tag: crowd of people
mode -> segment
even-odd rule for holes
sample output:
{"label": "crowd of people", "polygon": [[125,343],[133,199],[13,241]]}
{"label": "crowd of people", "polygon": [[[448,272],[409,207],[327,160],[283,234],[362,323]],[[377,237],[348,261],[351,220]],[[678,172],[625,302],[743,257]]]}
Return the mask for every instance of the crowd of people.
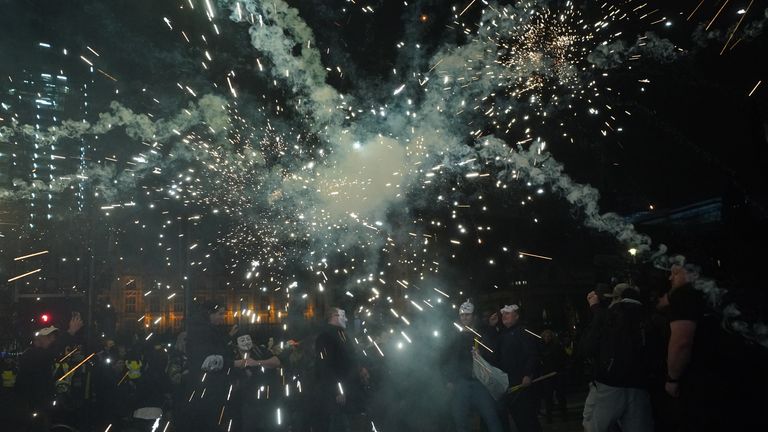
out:
{"label": "crowd of people", "polygon": [[512,303],[478,316],[471,300],[461,304],[451,332],[411,341],[410,351],[402,350],[389,328],[374,336],[357,326],[349,331],[346,311],[337,307],[328,309],[323,324],[286,341],[257,327],[225,326],[225,308],[213,301],[199,302],[185,330],[172,341],[135,337],[127,342],[103,337],[97,350],[85,349],[78,337],[84,322],[76,312],[64,330],[50,326],[36,330],[31,346],[16,359],[16,365],[3,365],[3,384],[15,397],[3,401],[6,408],[1,421],[12,430],[49,430],[57,423],[83,431],[335,431],[445,431],[534,432],[542,430],[540,419],[550,419],[556,406],[565,416],[568,371],[577,360],[589,364],[589,389],[583,411],[583,427],[587,432],[622,431],[754,430],[766,389],[756,385],[766,378],[738,368],[734,338],[724,333],[694,283],[698,269],[678,264],[671,269],[669,290],[653,300],[631,283],[618,283],[611,292],[589,292],[586,300],[593,316],[579,340],[566,348],[551,328],[538,333],[521,324],[521,307]]}
{"label": "crowd of people", "polygon": [[[589,367],[589,388],[582,414],[582,427],[587,432],[609,432],[766,430],[768,423],[763,413],[768,401],[768,364],[765,350],[744,340],[724,327],[720,316],[708,306],[705,292],[694,287],[699,274],[697,266],[680,264],[671,267],[668,287],[657,292],[655,297],[648,296],[649,292],[629,283],[617,283],[610,293],[589,292],[586,299],[593,316],[578,344],[576,357],[583,359]],[[452,410],[456,431],[468,431],[471,409],[481,417],[488,431],[540,432],[539,399],[543,399],[547,412],[551,414],[554,392],[561,407],[565,406],[563,373],[567,359],[552,330],[546,330],[539,336],[519,325],[519,308],[515,305],[504,306],[498,313],[492,313],[486,322],[475,323],[472,303],[464,303],[460,309],[460,324],[471,331],[460,333],[447,356],[451,365],[448,383],[454,394]],[[477,373],[478,353],[491,365],[505,374],[508,390],[496,398],[491,397],[492,385],[483,385],[483,373]],[[535,382],[538,390],[530,389]]]}
{"label": "crowd of people", "polygon": [[656,298],[646,298],[638,287],[627,283],[617,284],[611,293],[601,296],[595,291],[588,293],[587,300],[594,316],[581,344],[585,356],[592,363],[592,378],[583,413],[583,425],[586,431],[698,431],[763,430],[768,426],[763,410],[767,407],[768,381],[765,350],[759,346],[750,344],[739,336],[726,330],[720,316],[709,307],[704,290],[695,287],[700,271],[696,266],[682,263],[671,266],[668,290],[662,290]]}

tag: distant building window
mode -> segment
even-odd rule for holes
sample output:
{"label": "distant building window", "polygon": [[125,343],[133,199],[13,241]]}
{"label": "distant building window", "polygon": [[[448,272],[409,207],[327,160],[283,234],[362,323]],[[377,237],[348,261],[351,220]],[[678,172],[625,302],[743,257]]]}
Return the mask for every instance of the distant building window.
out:
{"label": "distant building window", "polygon": [[160,297],[156,295],[152,296],[151,295],[149,301],[150,305],[150,310],[153,312],[158,312],[162,311],[161,303],[160,301]]}
{"label": "distant building window", "polygon": [[128,312],[136,312],[137,306],[137,293],[134,291],[128,291],[130,292],[126,292],[125,303],[125,311]]}

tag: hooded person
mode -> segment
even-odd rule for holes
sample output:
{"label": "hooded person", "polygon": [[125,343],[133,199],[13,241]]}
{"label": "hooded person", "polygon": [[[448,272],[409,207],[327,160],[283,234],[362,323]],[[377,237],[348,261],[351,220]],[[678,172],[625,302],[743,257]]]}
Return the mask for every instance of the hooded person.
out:
{"label": "hooded person", "polygon": [[454,335],[442,356],[442,371],[446,381],[446,385],[451,394],[452,413],[455,426],[457,432],[465,432],[471,430],[471,413],[473,409],[481,416],[489,432],[501,432],[503,429],[501,421],[496,411],[496,405],[495,401],[484,385],[473,376],[473,352],[475,348],[474,333],[468,329],[474,327],[474,305],[468,300],[459,306],[459,320],[463,330]]}
{"label": "hooded person", "polygon": [[230,336],[224,327],[226,309],[218,303],[211,301],[200,303],[196,313],[191,316],[187,335],[186,346],[189,362],[189,378],[186,395],[189,402],[187,419],[189,423],[184,430],[207,432],[219,430],[221,423],[226,423],[219,415],[226,401],[230,383],[228,374],[232,368],[241,368],[257,365],[254,359],[235,359],[230,348]]}

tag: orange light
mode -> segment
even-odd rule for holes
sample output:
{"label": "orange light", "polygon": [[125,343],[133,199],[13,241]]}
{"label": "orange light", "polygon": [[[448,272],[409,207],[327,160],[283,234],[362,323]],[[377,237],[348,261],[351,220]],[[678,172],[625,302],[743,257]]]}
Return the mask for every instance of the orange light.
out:
{"label": "orange light", "polygon": [[421,14],[419,18],[419,20],[423,23],[427,22],[429,20],[429,16],[426,14]]}

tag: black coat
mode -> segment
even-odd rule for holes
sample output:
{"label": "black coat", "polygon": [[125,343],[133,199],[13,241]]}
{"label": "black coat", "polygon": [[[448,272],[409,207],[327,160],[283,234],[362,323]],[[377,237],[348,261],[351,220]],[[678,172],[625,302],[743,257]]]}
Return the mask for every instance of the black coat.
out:
{"label": "black coat", "polygon": [[459,380],[472,378],[473,364],[472,352],[474,344],[473,334],[468,331],[464,331],[454,335],[446,347],[442,357],[442,371],[447,382],[454,383]]}
{"label": "black coat", "polygon": [[316,389],[320,395],[333,396],[339,395],[338,383],[341,383],[344,393],[348,396],[358,390],[359,384],[358,373],[359,367],[353,345],[354,341],[349,338],[344,329],[336,326],[327,325],[317,338],[315,342],[315,375]]}
{"label": "black coat", "polygon": [[500,369],[507,373],[510,386],[514,386],[520,384],[524,376],[532,378],[536,376],[539,360],[536,342],[531,335],[520,326],[515,326],[510,328],[502,328],[499,338],[497,353],[498,364]]}
{"label": "black coat", "polygon": [[211,375],[226,375],[228,369],[232,368],[234,361],[230,344],[230,338],[225,329],[214,326],[208,322],[207,317],[201,317],[190,323],[187,339],[187,351],[189,362],[189,371],[193,381],[203,375],[201,368],[204,361],[209,355],[219,355],[223,357],[224,361],[224,365],[222,370]]}
{"label": "black coat", "polygon": [[649,358],[651,352],[648,347],[648,339],[647,335],[649,323],[648,315],[642,305],[636,301],[628,299],[621,301],[606,309],[598,305],[592,306],[594,317],[584,339],[585,348],[588,356],[592,359],[594,366],[593,374],[595,380],[605,384],[618,387],[646,388],[649,382],[651,362]]}
{"label": "black coat", "polygon": [[564,349],[557,340],[551,340],[548,344],[544,344],[541,349],[541,358],[542,368],[541,372],[544,374],[552,372],[562,372],[566,367],[567,359],[567,355]]}
{"label": "black coat", "polygon": [[498,358],[497,354],[501,332],[498,326],[483,325],[479,327],[479,332],[481,336],[481,341],[487,348],[487,349],[481,346],[478,349],[482,357],[491,364],[498,367]]}
{"label": "black coat", "polygon": [[19,370],[15,387],[22,398],[34,409],[38,409],[49,406],[55,393],[53,372],[54,362],[72,340],[71,336],[66,331],[59,331],[54,342],[48,348],[44,348],[32,346],[21,355],[19,362]]}

